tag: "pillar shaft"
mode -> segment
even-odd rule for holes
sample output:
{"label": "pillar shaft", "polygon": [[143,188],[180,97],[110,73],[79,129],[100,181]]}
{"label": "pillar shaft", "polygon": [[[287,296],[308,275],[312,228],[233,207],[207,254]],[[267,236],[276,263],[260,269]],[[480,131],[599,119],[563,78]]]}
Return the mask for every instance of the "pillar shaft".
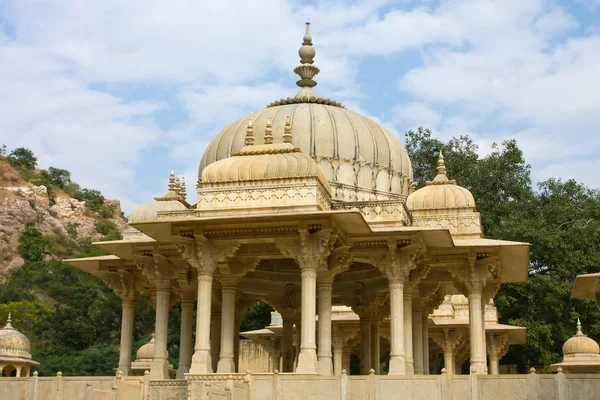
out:
{"label": "pillar shaft", "polygon": [[131,371],[132,351],[133,333],[134,319],[135,301],[130,299],[126,299],[122,301],[122,317],[121,328],[120,349],[119,364],[118,369],[121,370],[124,376],[128,376]]}
{"label": "pillar shaft", "polygon": [[201,374],[212,373],[211,357],[210,350],[211,305],[212,297],[212,285],[213,279],[212,272],[207,271],[203,271],[198,274],[198,292],[197,307],[196,330],[196,338],[194,352],[190,373]]}
{"label": "pillar shaft", "polygon": [[181,314],[180,337],[180,342],[179,363],[176,376],[177,379],[184,379],[184,374],[189,372],[189,371],[193,349],[193,317],[194,299],[182,299],[181,304]]}
{"label": "pillar shaft", "polygon": [[220,351],[221,333],[221,313],[212,313],[211,316],[210,341],[211,366],[213,371],[217,371],[218,364]]}
{"label": "pillar shaft", "polygon": [[351,349],[348,347],[343,347],[342,356],[342,369],[345,369],[348,375],[350,375],[350,367],[351,353]]}
{"label": "pillar shaft", "polygon": [[334,375],[337,376],[341,376],[342,371],[343,367],[343,343],[341,340],[337,340],[334,342],[333,353],[333,361]]}
{"label": "pillar shaft", "polygon": [[444,367],[446,370],[447,375],[454,375],[454,357],[453,352],[445,348],[444,353]]}
{"label": "pillar shaft", "polygon": [[412,336],[413,334],[412,319],[412,290],[406,290],[403,296],[404,330],[404,334],[405,352],[406,356],[405,360],[406,364],[406,374],[410,375],[414,374],[413,344]]}
{"label": "pillar shaft", "polygon": [[157,281],[156,300],[155,340],[153,360],[151,365],[150,376],[153,379],[168,379],[169,377],[167,354],[168,326],[168,322],[170,305],[170,281]]}
{"label": "pillar shaft", "polygon": [[481,339],[482,341],[483,355],[484,373],[487,374],[488,372],[487,357],[487,343],[485,325],[485,305],[487,301],[484,297],[482,297],[481,308]]}
{"label": "pillar shaft", "polygon": [[361,375],[368,375],[371,368],[371,319],[361,317],[360,322],[360,369]]}
{"label": "pillar shaft", "polygon": [[393,281],[389,283],[390,297],[390,356],[389,375],[400,374],[406,374],[405,354],[404,343],[404,310],[403,306],[404,284],[399,281]]}
{"label": "pillar shaft", "polygon": [[475,369],[476,374],[481,374],[485,373],[485,356],[486,352],[485,345],[485,341],[483,340],[484,332],[482,332],[482,301],[481,286],[473,285],[469,293],[469,317],[470,339],[470,358],[471,370]]}
{"label": "pillar shaft", "polygon": [[236,287],[222,287],[222,302],[221,325],[221,331],[220,354],[217,370],[218,373],[235,373],[234,350],[235,311],[235,305]]}
{"label": "pillar shaft", "polygon": [[283,360],[282,364],[282,368],[283,372],[293,372],[293,363],[294,359],[293,344],[293,320],[284,316],[283,321],[282,354]]}
{"label": "pillar shaft", "polygon": [[498,355],[495,355],[491,354],[490,357],[490,373],[493,375],[498,375],[499,373],[499,359]]}
{"label": "pillar shaft", "polygon": [[294,346],[295,348],[294,357],[293,372],[296,372],[299,360],[300,350],[301,335],[302,331],[301,326],[301,320],[299,319],[295,321],[295,337]]}
{"label": "pillar shaft", "polygon": [[372,321],[371,328],[371,368],[375,370],[375,374],[380,375],[380,323],[379,319],[375,319]]}
{"label": "pillar shaft", "polygon": [[319,309],[318,320],[319,327],[318,354],[318,370],[319,374],[329,376],[333,374],[333,369],[331,347],[332,347],[331,328],[332,302],[331,298],[332,294],[332,283],[319,283],[318,288]]}
{"label": "pillar shaft", "polygon": [[425,375],[430,375],[429,364],[429,339],[428,324],[429,318],[427,309],[423,309],[422,314],[422,326],[423,348],[423,366]]}
{"label": "pillar shaft", "polygon": [[414,353],[413,351],[414,367],[414,373],[418,375],[424,375],[423,349],[422,308],[419,304],[414,304],[412,312],[412,336],[413,342],[412,342]]}
{"label": "pillar shaft", "polygon": [[237,372],[239,364],[239,358],[240,338],[240,334],[239,336],[240,331],[241,321],[243,314],[242,315],[236,316],[234,328],[234,357],[235,371]]}
{"label": "pillar shaft", "polygon": [[300,352],[296,372],[301,373],[316,373],[316,365],[317,359],[315,339],[316,300],[316,281],[317,273],[315,269],[311,268],[304,268],[301,274],[302,278],[301,323],[301,333]]}

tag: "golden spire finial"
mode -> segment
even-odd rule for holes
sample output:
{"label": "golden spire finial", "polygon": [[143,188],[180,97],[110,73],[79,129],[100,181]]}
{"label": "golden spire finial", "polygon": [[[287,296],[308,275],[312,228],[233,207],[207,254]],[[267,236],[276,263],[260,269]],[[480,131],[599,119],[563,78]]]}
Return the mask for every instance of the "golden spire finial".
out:
{"label": "golden spire finial", "polygon": [[290,117],[286,116],[285,124],[284,128],[283,141],[285,143],[292,143],[292,137],[291,128]]}
{"label": "golden spire finial", "polygon": [[168,190],[174,192],[176,183],[175,180],[174,168],[172,168],[170,173],[168,186]]}
{"label": "golden spire finial", "polygon": [[272,119],[268,118],[265,130],[264,140],[264,144],[272,144],[273,142],[272,130],[271,125],[271,120]]}
{"label": "golden spire finial", "polygon": [[183,176],[182,175],[181,180],[180,190],[179,194],[183,200],[186,200],[187,193],[186,192],[185,177]]}
{"label": "golden spire finial", "polygon": [[250,146],[254,144],[253,129],[252,120],[250,119],[247,126],[245,140],[245,145]]}

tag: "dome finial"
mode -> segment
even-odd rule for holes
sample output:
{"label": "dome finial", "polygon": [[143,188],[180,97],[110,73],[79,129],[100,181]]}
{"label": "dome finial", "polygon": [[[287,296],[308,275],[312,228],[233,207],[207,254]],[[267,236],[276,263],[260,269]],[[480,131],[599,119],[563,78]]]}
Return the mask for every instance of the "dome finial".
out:
{"label": "dome finial", "polygon": [[246,146],[250,146],[254,144],[253,129],[252,120],[250,119],[247,126],[245,140],[245,144]]}
{"label": "dome finial", "polygon": [[11,313],[9,312],[6,324],[4,328],[3,329],[13,330],[14,329],[12,325],[11,324],[12,319],[11,317]]}
{"label": "dome finial", "polygon": [[[298,86],[304,89],[309,89],[317,85],[316,81],[313,80],[313,77],[320,72],[319,68],[313,65],[316,52],[312,44],[312,37],[310,31],[310,22],[306,21],[306,31],[304,36],[302,45],[298,53],[300,57],[301,65],[297,66],[293,71],[302,78],[297,83]],[[310,97],[311,94],[316,97],[310,90],[311,93],[306,92],[301,94]]]}
{"label": "dome finial", "polygon": [[437,165],[438,165],[437,168],[438,174],[447,175],[445,164],[444,156],[443,155],[442,150],[440,150]]}
{"label": "dome finial", "polygon": [[172,192],[175,192],[175,184],[176,186],[175,179],[174,168],[172,168],[170,173],[168,186],[168,190]]}
{"label": "dome finial", "polygon": [[176,175],[174,191],[175,191],[175,193],[179,194],[181,189],[180,184],[180,175],[178,172]]}
{"label": "dome finial", "polygon": [[186,200],[187,193],[186,192],[185,178],[186,177],[182,176],[181,181],[180,190],[179,194],[183,200]]}
{"label": "dome finial", "polygon": [[271,121],[270,117],[267,121],[265,131],[264,140],[264,144],[272,144],[273,142],[272,130],[271,125]]}
{"label": "dome finial", "polygon": [[577,331],[576,336],[583,336],[582,329],[582,325],[579,318],[577,318]]}
{"label": "dome finial", "polygon": [[292,143],[292,137],[291,128],[290,117],[286,116],[285,124],[284,128],[283,141],[285,143]]}

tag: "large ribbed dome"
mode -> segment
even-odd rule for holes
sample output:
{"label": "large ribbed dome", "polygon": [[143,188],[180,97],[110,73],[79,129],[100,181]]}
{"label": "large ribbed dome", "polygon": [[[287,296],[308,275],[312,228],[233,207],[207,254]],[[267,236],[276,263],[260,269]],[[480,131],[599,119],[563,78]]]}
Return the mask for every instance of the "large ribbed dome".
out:
{"label": "large ribbed dome", "polygon": [[31,344],[27,337],[11,326],[11,322],[10,313],[5,327],[0,330],[0,356],[16,357],[24,359],[31,359]]}
{"label": "large ribbed dome", "polygon": [[[287,116],[291,118],[293,144],[315,160],[332,187],[332,196],[334,200],[348,201],[385,199],[390,198],[405,198],[412,190],[412,170],[410,161],[404,148],[395,136],[378,123],[364,116],[346,109],[340,103],[319,97],[311,90],[317,83],[311,79],[320,71],[313,64],[312,56],[314,56],[310,34],[308,28],[300,54],[302,64],[294,70],[302,79],[296,83],[302,88],[296,96],[274,102],[266,108],[243,117],[229,125],[218,134],[207,147],[199,167],[199,178],[201,182],[203,169],[209,164],[230,157],[230,153],[239,152],[245,143],[246,128],[248,121],[252,121],[257,132],[264,132],[268,118],[272,123],[274,143],[282,142],[282,134]],[[348,188],[359,188],[354,197],[348,195]],[[257,143],[262,143],[263,137],[256,136]]]}

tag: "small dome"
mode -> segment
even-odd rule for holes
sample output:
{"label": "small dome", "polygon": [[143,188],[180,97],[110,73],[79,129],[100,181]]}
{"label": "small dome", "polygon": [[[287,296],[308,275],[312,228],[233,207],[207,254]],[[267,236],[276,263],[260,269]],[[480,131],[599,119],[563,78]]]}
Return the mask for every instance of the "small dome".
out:
{"label": "small dome", "polygon": [[185,201],[185,182],[182,186],[179,182],[179,178],[175,179],[174,172],[171,171],[169,182],[169,191],[161,197],[156,197],[154,202],[138,207],[131,212],[128,218],[128,223],[135,223],[153,221],[158,220],[158,212],[165,211],[181,211],[189,209],[184,203]]}
{"label": "small dome", "polygon": [[201,184],[257,181],[277,179],[293,179],[311,177],[317,177],[326,188],[330,191],[328,182],[313,159],[291,144],[291,128],[289,118],[287,118],[284,129],[284,143],[272,144],[271,123],[267,121],[265,140],[265,145],[254,145],[252,122],[248,124],[246,136],[246,145],[238,152],[232,153],[231,157],[217,161],[207,166],[201,173]]}
{"label": "small dome", "polygon": [[474,198],[470,191],[456,184],[456,181],[448,179],[445,166],[444,157],[440,151],[437,169],[438,173],[434,180],[426,183],[426,186],[413,192],[406,201],[406,205],[409,210],[455,209],[469,209],[469,211],[475,211],[476,206]]}
{"label": "small dome", "polygon": [[600,348],[597,342],[583,334],[581,328],[581,324],[578,318],[577,331],[576,335],[572,337],[565,342],[563,346],[563,356],[567,357],[571,356],[590,355],[596,355],[600,354]]}
{"label": "small dome", "polygon": [[15,357],[31,359],[31,344],[27,337],[11,326],[11,317],[9,313],[7,323],[3,329],[0,329],[0,356]]}
{"label": "small dome", "polygon": [[[136,354],[136,362],[145,361],[152,361],[154,356],[155,340],[155,336],[152,332],[151,340],[139,348]],[[167,355],[168,357],[168,352]]]}

